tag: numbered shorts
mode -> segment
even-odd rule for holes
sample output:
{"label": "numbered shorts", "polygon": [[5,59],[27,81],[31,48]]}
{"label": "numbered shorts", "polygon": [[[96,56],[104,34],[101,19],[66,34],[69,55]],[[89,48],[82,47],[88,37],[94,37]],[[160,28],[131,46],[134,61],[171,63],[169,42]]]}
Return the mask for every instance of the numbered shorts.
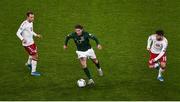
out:
{"label": "numbered shorts", "polygon": [[91,49],[86,50],[88,51],[76,51],[77,54],[79,59],[82,58],[87,58],[96,59],[96,56],[94,50],[91,48]]}
{"label": "numbered shorts", "polygon": [[34,44],[33,44],[29,46],[24,46],[25,50],[27,51],[29,55],[36,55],[37,53],[37,46]]}
{"label": "numbered shorts", "polygon": [[[155,54],[151,52],[150,52],[149,65],[153,65],[157,62],[152,62],[152,59],[156,58],[159,54]],[[166,54],[164,54],[158,61],[161,63],[162,62],[166,63],[167,59]]]}

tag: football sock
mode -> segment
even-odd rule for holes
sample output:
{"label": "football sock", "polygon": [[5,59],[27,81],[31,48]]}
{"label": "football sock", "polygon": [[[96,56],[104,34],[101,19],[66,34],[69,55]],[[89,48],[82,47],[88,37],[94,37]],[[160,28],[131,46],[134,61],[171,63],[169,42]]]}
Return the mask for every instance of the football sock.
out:
{"label": "football sock", "polygon": [[32,60],[32,56],[29,56],[27,63],[29,66],[31,64]]}
{"label": "football sock", "polygon": [[87,67],[83,69],[85,73],[88,78],[88,79],[92,79],[89,69]]}
{"label": "football sock", "polygon": [[165,69],[159,68],[158,78],[159,77],[161,77],[164,70]]}
{"label": "football sock", "polygon": [[100,66],[99,60],[97,64],[96,62],[95,64],[97,68],[98,69],[102,68]]}
{"label": "football sock", "polygon": [[36,60],[32,60],[32,71],[30,72],[36,72],[37,61]]}
{"label": "football sock", "polygon": [[159,70],[160,66],[159,67],[159,63],[155,63],[154,66],[154,68]]}

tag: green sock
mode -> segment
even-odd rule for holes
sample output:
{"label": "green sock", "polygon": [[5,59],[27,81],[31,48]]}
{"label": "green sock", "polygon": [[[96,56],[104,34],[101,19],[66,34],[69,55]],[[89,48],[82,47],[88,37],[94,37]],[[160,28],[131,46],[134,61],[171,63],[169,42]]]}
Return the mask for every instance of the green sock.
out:
{"label": "green sock", "polygon": [[87,67],[83,69],[86,75],[89,79],[92,79],[92,77],[88,68]]}
{"label": "green sock", "polygon": [[95,64],[97,68],[98,69],[102,68],[100,67],[100,63],[98,62],[99,63],[95,63]]}

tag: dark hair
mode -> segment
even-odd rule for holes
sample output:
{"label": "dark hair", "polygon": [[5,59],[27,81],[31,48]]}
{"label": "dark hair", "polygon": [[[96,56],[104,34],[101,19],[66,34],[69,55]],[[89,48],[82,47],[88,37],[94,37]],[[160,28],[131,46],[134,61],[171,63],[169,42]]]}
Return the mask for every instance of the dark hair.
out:
{"label": "dark hair", "polygon": [[31,11],[28,11],[26,14],[27,17],[29,17],[29,15],[33,15],[35,14]]}
{"label": "dark hair", "polygon": [[74,28],[77,29],[83,29],[83,26],[79,24],[77,24],[77,26],[76,24]]}
{"label": "dark hair", "polygon": [[164,31],[162,30],[157,30],[156,33],[157,35],[164,36]]}

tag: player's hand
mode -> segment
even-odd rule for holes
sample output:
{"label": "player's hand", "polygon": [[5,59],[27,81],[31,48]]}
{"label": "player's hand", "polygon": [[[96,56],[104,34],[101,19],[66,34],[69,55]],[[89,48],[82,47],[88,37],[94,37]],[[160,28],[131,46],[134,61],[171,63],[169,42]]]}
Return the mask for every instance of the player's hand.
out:
{"label": "player's hand", "polygon": [[158,61],[154,58],[153,60],[152,58],[152,62],[154,62]]}
{"label": "player's hand", "polygon": [[102,48],[103,47],[99,44],[98,43],[97,48],[101,50]]}
{"label": "player's hand", "polygon": [[153,62],[153,60],[150,60],[149,63],[152,64]]}
{"label": "player's hand", "polygon": [[22,41],[24,45],[27,41],[25,39],[22,40]]}
{"label": "player's hand", "polygon": [[150,51],[150,48],[147,48],[147,51]]}
{"label": "player's hand", "polygon": [[38,34],[35,36],[38,38],[42,38],[42,35]]}
{"label": "player's hand", "polygon": [[67,45],[64,45],[63,48],[66,49],[68,48]]}

